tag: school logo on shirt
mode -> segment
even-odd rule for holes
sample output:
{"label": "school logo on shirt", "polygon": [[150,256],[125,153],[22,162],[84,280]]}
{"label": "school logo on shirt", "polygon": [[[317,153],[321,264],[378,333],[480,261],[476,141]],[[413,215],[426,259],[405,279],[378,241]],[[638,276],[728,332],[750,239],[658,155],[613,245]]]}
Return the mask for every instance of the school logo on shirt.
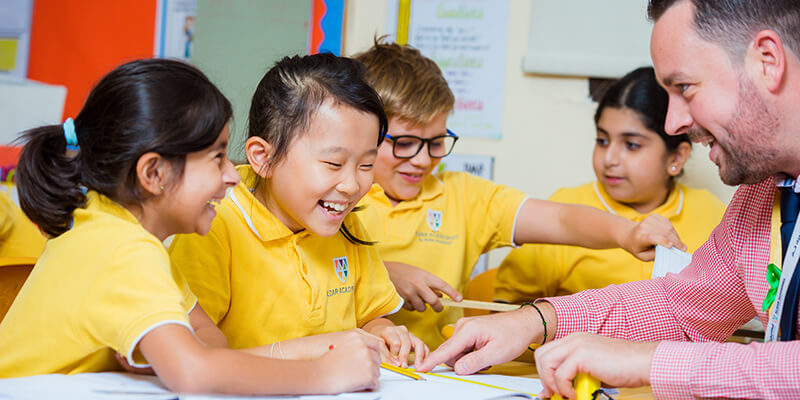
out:
{"label": "school logo on shirt", "polygon": [[347,257],[342,257],[334,258],[333,260],[335,273],[342,283],[345,283],[348,277],[349,273]]}
{"label": "school logo on shirt", "polygon": [[438,231],[441,226],[442,218],[442,212],[429,209],[427,213],[427,223],[430,228],[434,231]]}

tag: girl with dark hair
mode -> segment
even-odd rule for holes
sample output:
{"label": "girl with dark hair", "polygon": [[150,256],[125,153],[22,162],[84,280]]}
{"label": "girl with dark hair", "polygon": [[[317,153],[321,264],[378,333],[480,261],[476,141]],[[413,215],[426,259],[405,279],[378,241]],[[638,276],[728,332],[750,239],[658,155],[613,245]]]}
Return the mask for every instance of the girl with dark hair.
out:
{"label": "girl with dark hair", "polygon": [[[573,188],[561,188],[549,199],[553,201],[588,205],[639,222],[652,213],[668,218],[691,253],[701,245],[721,219],[725,205],[706,190],[689,188],[674,181],[681,174],[691,151],[691,144],[686,134],[670,136],[664,130],[668,102],[667,94],[655,79],[653,67],[635,69],[613,84],[601,99],[595,114],[596,134],[593,165],[597,181]],[[637,280],[650,279],[653,263],[639,260],[620,249],[598,250],[557,245],[525,245],[510,253],[499,267],[495,283],[495,298],[507,302],[519,302],[537,298],[569,294],[588,289]]]}
{"label": "girl with dark hair", "polygon": [[238,168],[243,181],[232,190],[219,208],[220,216],[214,221],[209,236],[178,235],[171,244],[170,252],[174,265],[182,271],[203,308],[225,334],[233,348],[248,348],[268,345],[281,351],[286,358],[314,356],[326,352],[330,344],[296,339],[310,335],[359,328],[385,341],[381,357],[386,362],[407,367],[409,351],[415,351],[417,364],[428,354],[428,348],[417,337],[383,317],[397,311],[404,303],[393,286],[378,254],[354,210],[372,183],[377,149],[386,132],[387,121],[380,98],[363,79],[363,66],[356,61],[327,54],[286,57],[266,73],[255,91],[249,117],[249,136],[244,147],[249,164]]}
{"label": "girl with dark hair", "polygon": [[[198,69],[174,60],[138,60],[120,66],[101,79],[74,120],[69,119],[62,125],[44,126],[26,132],[17,174],[21,207],[41,229],[52,237],[0,327],[0,378],[52,373],[70,374],[121,369],[118,360],[128,369],[151,367],[168,388],[177,392],[256,394],[331,393],[376,387],[378,374],[378,340],[367,340],[361,335],[348,334],[338,347],[313,361],[283,361],[221,348],[227,345],[225,337],[202,310],[181,274],[171,270],[169,257],[161,241],[176,233],[207,234],[227,188],[237,185],[240,178],[226,156],[232,105]],[[359,372],[339,368],[344,362]]]}

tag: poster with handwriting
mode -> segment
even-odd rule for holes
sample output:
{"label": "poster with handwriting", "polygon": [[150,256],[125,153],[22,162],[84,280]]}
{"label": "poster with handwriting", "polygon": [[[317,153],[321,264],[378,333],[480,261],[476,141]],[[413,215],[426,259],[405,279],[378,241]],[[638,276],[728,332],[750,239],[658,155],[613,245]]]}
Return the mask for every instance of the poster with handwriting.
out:
{"label": "poster with handwriting", "polygon": [[[418,48],[423,54],[432,59],[440,66],[456,99],[454,112],[448,121],[448,127],[460,136],[469,137],[500,138],[501,132],[505,75],[507,31],[509,7],[508,0],[411,0],[408,30],[408,44]],[[387,32],[392,40],[396,36],[398,0],[389,1]]]}

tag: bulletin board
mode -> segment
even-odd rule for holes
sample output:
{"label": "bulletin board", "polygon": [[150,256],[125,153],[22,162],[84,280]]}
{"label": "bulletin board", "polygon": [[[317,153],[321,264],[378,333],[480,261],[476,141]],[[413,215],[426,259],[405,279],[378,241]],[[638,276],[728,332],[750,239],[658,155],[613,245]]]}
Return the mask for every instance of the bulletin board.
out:
{"label": "bulletin board", "polygon": [[613,0],[572,0],[568,1],[532,0],[528,48],[523,60],[523,70],[531,73],[588,77],[617,78],[638,67],[651,65],[649,46],[652,23],[646,19],[647,1]]}
{"label": "bulletin board", "polygon": [[287,55],[305,54],[307,50],[309,22],[311,11],[311,1],[285,1],[267,0],[259,1],[237,0],[220,1],[212,0],[198,0],[194,45],[191,59],[192,63],[204,71],[231,101],[234,109],[234,120],[231,125],[231,137],[228,155],[235,161],[244,161],[244,142],[246,138],[247,118],[252,96],[261,78],[276,61]]}
{"label": "bulletin board", "polygon": [[68,88],[63,115],[75,117],[92,87],[100,78],[119,64],[138,58],[148,58],[154,56],[154,36],[156,17],[156,0],[120,1],[94,0],[68,1],[58,0],[35,0],[34,5],[28,72],[28,78],[51,84],[63,85]]}

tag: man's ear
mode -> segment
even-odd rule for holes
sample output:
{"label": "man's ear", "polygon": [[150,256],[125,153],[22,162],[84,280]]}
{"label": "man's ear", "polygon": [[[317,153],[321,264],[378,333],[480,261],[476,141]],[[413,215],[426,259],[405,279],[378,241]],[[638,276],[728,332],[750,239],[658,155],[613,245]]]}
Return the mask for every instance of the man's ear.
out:
{"label": "man's ear", "polygon": [[774,93],[780,89],[785,79],[786,59],[785,49],[780,37],[775,31],[769,30],[762,30],[756,34],[751,44],[746,53],[746,63],[753,67],[753,70],[757,77],[764,83],[764,87],[769,91]]}
{"label": "man's ear", "polygon": [[245,144],[245,151],[248,162],[256,173],[262,178],[266,179],[271,177],[272,171],[270,164],[273,149],[270,143],[260,137],[255,136],[248,138]]}
{"label": "man's ear", "polygon": [[156,196],[164,193],[170,171],[167,161],[159,154],[154,152],[149,152],[142,155],[138,160],[136,166],[136,171],[138,183],[146,192]]}

